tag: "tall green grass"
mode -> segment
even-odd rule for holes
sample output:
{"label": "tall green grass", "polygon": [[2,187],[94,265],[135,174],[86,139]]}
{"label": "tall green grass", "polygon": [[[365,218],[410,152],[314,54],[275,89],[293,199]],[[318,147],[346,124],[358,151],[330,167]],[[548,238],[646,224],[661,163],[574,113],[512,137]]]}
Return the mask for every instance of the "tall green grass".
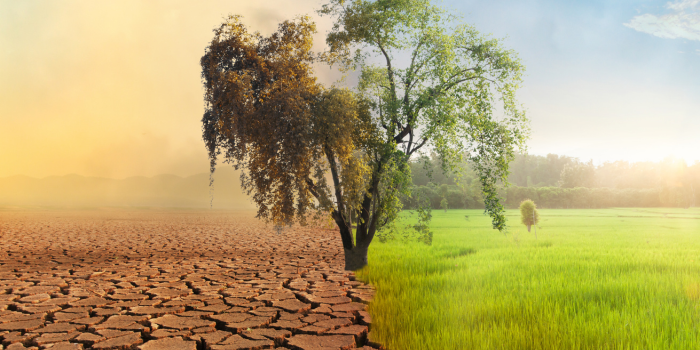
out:
{"label": "tall green grass", "polygon": [[431,349],[700,349],[700,209],[680,209],[540,210],[541,219],[536,238],[520,224],[517,210],[507,211],[510,231],[506,236],[491,228],[489,219],[477,210],[433,211],[433,246],[392,241],[386,243],[374,242],[369,251],[369,266],[358,272],[358,278],[377,286],[377,293],[369,308],[373,318],[372,338],[395,350]]}

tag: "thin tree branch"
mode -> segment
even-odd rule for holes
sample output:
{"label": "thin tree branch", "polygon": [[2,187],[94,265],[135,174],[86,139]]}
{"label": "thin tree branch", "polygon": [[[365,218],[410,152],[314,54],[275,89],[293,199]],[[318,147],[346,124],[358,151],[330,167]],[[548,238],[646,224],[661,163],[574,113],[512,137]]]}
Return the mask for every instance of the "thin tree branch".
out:
{"label": "thin tree branch", "polygon": [[409,133],[409,140],[407,145],[405,149],[405,152],[407,155],[412,146],[413,142],[413,131],[412,129]]}
{"label": "thin tree branch", "polygon": [[314,183],[312,179],[308,178],[307,177],[306,181],[309,191],[318,201],[320,198],[320,196],[317,190],[317,186]]}
{"label": "thin tree branch", "polygon": [[[384,48],[381,42],[381,38],[377,38],[377,44],[385,58],[387,66],[387,72],[389,80],[390,86],[391,101],[392,109],[395,104],[396,100],[396,88],[393,69],[392,67],[391,60],[387,52]],[[393,123],[398,123],[395,113],[391,112],[390,117]],[[393,130],[390,131],[393,133]]]}
{"label": "thin tree branch", "polygon": [[413,52],[410,65],[404,83],[405,87],[406,87],[403,100],[405,106],[408,105],[411,82],[414,73],[413,71],[415,59],[421,46],[424,44],[424,40],[425,36],[423,36]]}
{"label": "thin tree branch", "polygon": [[409,156],[419,149],[427,142],[427,138],[424,137],[422,142],[415,147],[409,151],[407,155]]}

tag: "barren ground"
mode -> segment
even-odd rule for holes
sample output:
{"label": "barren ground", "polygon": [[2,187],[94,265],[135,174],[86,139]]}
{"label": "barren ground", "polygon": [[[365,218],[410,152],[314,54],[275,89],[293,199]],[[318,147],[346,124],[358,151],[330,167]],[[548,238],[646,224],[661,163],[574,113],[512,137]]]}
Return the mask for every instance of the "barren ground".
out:
{"label": "barren ground", "polygon": [[0,349],[51,348],[56,350],[89,348],[102,349],[321,349],[379,348],[367,340],[371,318],[365,309],[373,294],[373,289],[355,280],[354,274],[343,270],[342,246],[336,230],[313,227],[287,227],[279,233],[274,228],[254,219],[252,212],[239,212],[176,210],[170,211],[98,209],[94,210],[0,210]]}

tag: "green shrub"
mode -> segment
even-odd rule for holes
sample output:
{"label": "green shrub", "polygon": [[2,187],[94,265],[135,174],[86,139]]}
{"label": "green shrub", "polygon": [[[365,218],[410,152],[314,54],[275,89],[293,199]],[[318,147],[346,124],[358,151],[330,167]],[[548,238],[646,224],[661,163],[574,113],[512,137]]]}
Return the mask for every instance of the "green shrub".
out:
{"label": "green shrub", "polygon": [[528,198],[520,203],[521,222],[528,227],[527,228],[529,233],[532,225],[536,225],[539,221],[539,214],[533,201]]}

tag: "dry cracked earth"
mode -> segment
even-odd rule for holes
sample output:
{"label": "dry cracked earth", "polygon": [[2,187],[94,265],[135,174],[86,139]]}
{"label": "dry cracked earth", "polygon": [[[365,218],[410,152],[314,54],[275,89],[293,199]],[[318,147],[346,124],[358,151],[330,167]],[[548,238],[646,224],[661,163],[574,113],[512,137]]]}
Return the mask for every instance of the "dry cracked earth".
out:
{"label": "dry cracked earth", "polygon": [[382,347],[370,341],[371,318],[366,308],[374,293],[372,287],[355,280],[353,273],[343,270],[342,247],[336,231],[317,227],[292,227],[279,231],[252,218],[252,213],[209,211],[95,210],[77,211],[0,210],[0,349],[185,349],[239,350],[248,349],[373,349]]}

